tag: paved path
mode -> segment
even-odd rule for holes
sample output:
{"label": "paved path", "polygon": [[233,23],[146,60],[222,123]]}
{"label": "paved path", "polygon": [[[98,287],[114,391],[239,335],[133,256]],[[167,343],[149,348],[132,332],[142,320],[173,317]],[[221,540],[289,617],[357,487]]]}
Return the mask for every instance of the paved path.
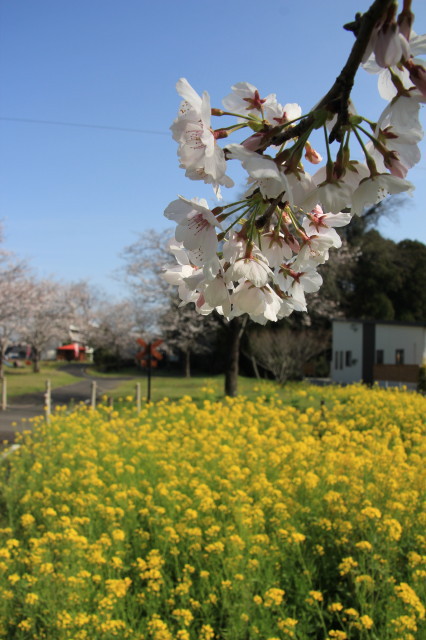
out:
{"label": "paved path", "polygon": [[[79,380],[72,384],[53,389],[51,393],[52,411],[55,406],[73,403],[90,402],[91,394],[91,381],[97,381],[97,399],[116,387],[120,382],[133,378],[105,378],[90,376],[85,373],[86,365],[64,365],[63,370],[75,376]],[[28,428],[28,420],[39,415],[43,415],[45,402],[44,393],[32,393],[13,398],[5,411],[0,411],[0,441],[14,442],[15,433]]]}

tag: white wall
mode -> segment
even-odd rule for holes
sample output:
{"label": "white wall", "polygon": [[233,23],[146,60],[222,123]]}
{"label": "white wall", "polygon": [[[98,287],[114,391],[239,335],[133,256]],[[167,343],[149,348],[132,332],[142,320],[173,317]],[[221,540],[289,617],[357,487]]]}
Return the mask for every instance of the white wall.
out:
{"label": "white wall", "polygon": [[396,349],[404,349],[404,364],[411,365],[420,365],[424,356],[426,356],[425,350],[426,348],[426,328],[420,327],[379,324],[376,325],[376,350],[384,350],[384,359],[383,364],[396,364],[395,355]]}
{"label": "white wall", "polygon": [[[362,375],[362,347],[363,325],[361,322],[352,322],[333,320],[332,352],[331,375],[334,382],[341,383],[348,383],[361,381]],[[346,351],[352,351],[352,363],[349,367],[346,363]],[[336,350],[338,353],[338,366],[342,360],[343,367],[336,368]]]}

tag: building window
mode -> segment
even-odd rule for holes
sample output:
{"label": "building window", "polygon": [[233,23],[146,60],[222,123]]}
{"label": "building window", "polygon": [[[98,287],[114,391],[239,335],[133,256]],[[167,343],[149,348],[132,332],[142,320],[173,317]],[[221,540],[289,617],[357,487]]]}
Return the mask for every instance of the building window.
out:
{"label": "building window", "polygon": [[381,350],[376,350],[376,363],[377,365],[381,365],[384,364],[384,350],[380,349]]}
{"label": "building window", "polygon": [[404,363],[404,350],[402,349],[396,349],[395,356],[395,364],[399,365],[403,365]]}
{"label": "building window", "polygon": [[342,351],[337,351],[336,349],[334,356],[334,366],[335,370],[341,370],[343,369],[344,357],[344,352]]}
{"label": "building window", "polygon": [[352,366],[352,351],[346,351],[345,356],[345,365],[348,367]]}

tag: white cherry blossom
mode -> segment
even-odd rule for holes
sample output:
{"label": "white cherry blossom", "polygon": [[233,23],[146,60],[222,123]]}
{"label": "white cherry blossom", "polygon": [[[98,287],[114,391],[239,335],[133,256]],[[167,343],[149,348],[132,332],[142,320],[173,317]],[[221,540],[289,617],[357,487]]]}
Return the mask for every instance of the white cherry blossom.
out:
{"label": "white cherry blossom", "polygon": [[320,274],[315,269],[308,269],[305,271],[297,272],[292,269],[293,265],[284,266],[275,273],[275,281],[281,289],[291,295],[296,287],[296,285],[302,287],[303,291],[307,293],[312,293],[318,291],[322,284],[323,280]]}
{"label": "white cherry blossom", "polygon": [[295,172],[285,173],[291,194],[291,198],[289,201],[293,207],[297,207],[304,208],[304,204],[307,199],[314,194],[317,189],[317,186],[310,174],[300,169]]}
{"label": "white cherry blossom", "polygon": [[180,158],[181,166],[187,170],[187,176],[193,179],[202,179],[217,188],[219,185],[232,186],[232,181],[225,177],[226,167],[226,162],[223,150],[216,143],[215,136],[211,128],[211,111],[209,94],[205,91],[201,97],[198,95],[185,78],[181,78],[176,85],[177,91],[184,99],[180,107],[178,117],[171,126],[173,137],[179,144],[178,153]]}
{"label": "white cherry blossom", "polygon": [[174,221],[178,224],[175,234],[176,241],[181,242],[185,248],[193,253],[197,266],[201,266],[215,256],[218,249],[218,242],[215,227],[220,225],[214,215],[207,207],[207,202],[203,199],[200,200],[196,199],[188,200],[181,196],[176,200],[169,204],[164,213],[165,217]]}
{"label": "white cherry blossom", "polygon": [[244,281],[238,285],[231,297],[231,301],[233,305],[233,315],[240,315],[247,312],[253,320],[259,323],[264,324],[267,320],[276,321],[282,305],[280,297],[268,286],[257,287],[251,282]]}
{"label": "white cherry blossom", "polygon": [[346,208],[350,205],[353,193],[362,179],[368,176],[370,173],[366,165],[361,163],[352,163],[352,169],[348,168],[344,176],[339,179],[335,179],[331,182],[326,182],[326,166],[322,167],[311,177],[317,188],[310,192],[302,202],[301,207],[306,211],[312,210],[319,202],[323,209],[332,213],[339,213],[342,209]]}
{"label": "white cherry blossom", "polygon": [[261,239],[262,252],[268,262],[270,267],[277,267],[287,260],[291,259],[293,255],[292,249],[289,245],[284,235],[280,233],[278,234],[272,231],[267,233],[262,234]]}
{"label": "white cherry blossom", "polygon": [[251,179],[252,185],[251,192],[258,187],[264,198],[276,198],[280,195],[286,193],[282,197],[291,202],[292,196],[288,181],[283,171],[280,170],[277,165],[272,159],[249,150],[238,144],[231,144],[227,146],[229,158],[237,159],[241,161],[242,165],[249,175]]}
{"label": "white cherry blossom", "polygon": [[283,106],[277,102],[270,101],[269,103],[264,105],[264,112],[266,120],[273,126],[277,126],[282,125],[297,119],[302,115],[302,108],[296,103],[288,103]]}
{"label": "white cherry blossom", "polygon": [[222,307],[223,315],[228,316],[231,311],[231,300],[229,290],[233,286],[227,283],[226,283],[222,275],[218,275],[213,280],[205,282],[203,287],[203,291],[206,302],[214,308],[217,307]]}
{"label": "white cherry blossom", "polygon": [[[370,73],[379,74],[378,79],[378,88],[380,96],[387,101],[391,101],[397,94],[397,90],[393,82],[389,69],[379,66],[373,53],[366,62],[362,65],[364,69]],[[419,36],[413,31],[411,31],[409,42],[409,48],[412,61],[416,64],[424,64],[423,60],[417,56],[426,54],[426,35]],[[391,66],[392,74],[395,74],[407,89],[414,85],[410,79],[409,72],[405,67],[399,66]]]}
{"label": "white cherry blossom", "polygon": [[414,189],[414,185],[408,181],[389,174],[379,174],[363,180],[353,194],[351,210],[354,215],[361,215],[364,209],[368,205],[372,205],[376,204],[389,194],[396,194],[406,191],[410,192]]}
{"label": "white cherry blossom", "polygon": [[245,253],[246,249],[246,242],[244,242],[238,234],[232,233],[227,235],[224,242],[222,250],[224,260],[230,263],[234,263],[238,259],[243,257]]}
{"label": "white cherry blossom", "polygon": [[227,270],[225,274],[225,281],[228,283],[233,282],[237,282],[241,280],[247,280],[257,287],[261,287],[267,284],[268,280],[272,278],[272,272],[268,265],[266,258],[259,252],[253,252],[250,257],[245,257],[237,259]]}
{"label": "white cherry blossom", "polygon": [[[262,118],[262,111],[267,107],[276,103],[276,94],[270,94],[262,100],[256,87],[247,82],[239,82],[232,86],[232,93],[225,97],[222,102],[226,110],[233,113],[238,113],[242,115],[252,115],[258,118]],[[239,121],[245,121],[240,118]]]}

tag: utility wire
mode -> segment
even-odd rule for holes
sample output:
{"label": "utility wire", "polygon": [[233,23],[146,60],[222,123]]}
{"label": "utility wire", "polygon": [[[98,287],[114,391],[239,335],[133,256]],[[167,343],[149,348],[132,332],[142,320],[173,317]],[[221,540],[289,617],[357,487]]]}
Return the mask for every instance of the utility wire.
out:
{"label": "utility wire", "polygon": [[36,119],[0,116],[0,120],[7,121],[22,122],[40,124],[63,126],[98,129],[111,130],[135,133],[155,135],[170,135],[168,132],[151,130],[131,128],[103,125],[90,124],[59,121],[42,120]]}

